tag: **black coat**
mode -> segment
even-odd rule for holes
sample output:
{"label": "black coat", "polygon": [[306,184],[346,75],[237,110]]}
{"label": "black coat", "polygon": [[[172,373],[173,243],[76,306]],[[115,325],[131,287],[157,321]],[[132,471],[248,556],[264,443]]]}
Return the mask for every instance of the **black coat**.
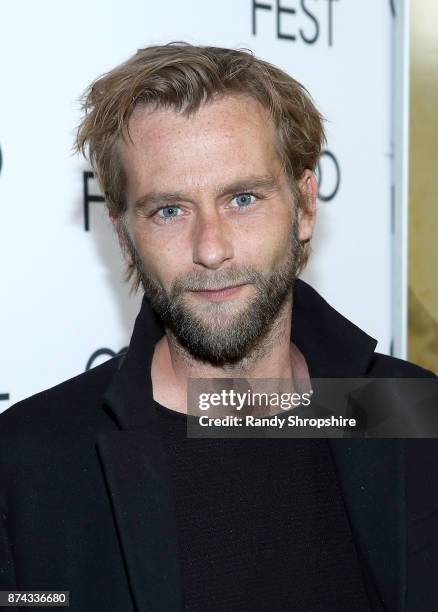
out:
{"label": "black coat", "polygon": [[[16,404],[0,416],[0,589],[70,590],[71,611],[182,611],[182,585],[176,550],[176,529],[163,445],[156,429],[157,414],[153,408],[150,369],[154,345],[164,331],[145,298],[133,332],[128,352],[51,389]],[[396,611],[438,611],[438,446],[435,440],[360,439],[330,439],[331,448],[370,597],[374,599],[374,608]],[[311,377],[421,377],[433,374],[407,362],[375,353],[376,341],[339,314],[302,280],[294,285],[292,338],[307,360]]]}

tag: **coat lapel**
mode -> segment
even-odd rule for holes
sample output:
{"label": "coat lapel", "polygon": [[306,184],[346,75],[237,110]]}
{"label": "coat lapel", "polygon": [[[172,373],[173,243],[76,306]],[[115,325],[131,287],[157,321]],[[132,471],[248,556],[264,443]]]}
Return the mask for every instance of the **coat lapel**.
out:
{"label": "coat lapel", "polygon": [[157,416],[152,405],[152,384],[150,376],[150,368],[154,347],[162,332],[147,303],[143,303],[141,314],[137,318],[129,349],[104,398],[105,409],[111,413],[119,427],[120,431],[100,432],[97,439],[97,449],[110,499],[133,599],[138,612],[183,612],[183,594],[181,573],[178,558],[176,522],[167,459],[161,440]]}
{"label": "coat lapel", "polygon": [[[407,542],[407,530],[404,463],[404,441],[396,439],[341,439],[329,438],[329,442],[343,494],[346,509],[360,556],[366,572],[373,580],[387,610],[401,612],[405,610]],[[364,378],[369,376],[370,364],[377,342],[333,309],[321,296],[305,283],[300,282],[296,285],[294,296],[292,338],[306,358],[311,378]]]}
{"label": "coat lapel", "polygon": [[[136,321],[128,352],[105,395],[104,405],[116,421],[119,431],[102,432],[98,435],[97,448],[110,498],[134,602],[139,612],[183,611],[181,570],[178,563],[177,536],[168,468],[158,429],[159,425],[152,401],[153,394],[150,370],[154,346],[165,331],[145,298]],[[329,439],[347,510],[360,557],[374,581],[387,610],[403,612],[406,580],[406,529],[402,440],[356,439]],[[294,287],[292,339],[305,356],[311,377],[365,377],[376,345],[375,341],[338,313],[315,291],[303,281],[297,280]]]}
{"label": "coat lapel", "polygon": [[183,610],[182,589],[178,559],[175,514],[172,507],[172,500],[162,454],[160,447],[147,430],[100,433],[98,437],[98,451],[102,464],[112,506],[128,577],[136,608],[140,612],[179,612]]}
{"label": "coat lapel", "polygon": [[391,439],[329,439],[343,493],[346,509],[349,516],[353,534],[367,574],[374,578],[374,582],[387,610],[401,612],[405,610],[406,573],[406,528],[403,447],[403,440]]}

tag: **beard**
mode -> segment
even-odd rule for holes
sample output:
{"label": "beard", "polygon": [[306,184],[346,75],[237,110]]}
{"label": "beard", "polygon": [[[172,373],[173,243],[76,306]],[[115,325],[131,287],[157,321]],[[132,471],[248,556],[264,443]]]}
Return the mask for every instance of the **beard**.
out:
{"label": "beard", "polygon": [[[263,274],[251,266],[218,270],[195,271],[177,279],[173,283],[169,292],[145,270],[123,220],[122,229],[124,240],[151,306],[161,320],[165,328],[170,331],[184,349],[195,359],[216,366],[222,367],[238,363],[260,349],[278,319],[281,309],[289,299],[292,304],[292,288],[299,267],[302,245],[297,238],[298,226],[297,214],[295,214],[287,253],[283,261],[275,266],[269,274]],[[252,294],[243,308],[238,299],[239,308],[235,308],[236,304],[225,300],[221,302],[196,301],[196,305],[187,303],[185,292],[205,290],[236,285],[247,284],[252,286]]]}

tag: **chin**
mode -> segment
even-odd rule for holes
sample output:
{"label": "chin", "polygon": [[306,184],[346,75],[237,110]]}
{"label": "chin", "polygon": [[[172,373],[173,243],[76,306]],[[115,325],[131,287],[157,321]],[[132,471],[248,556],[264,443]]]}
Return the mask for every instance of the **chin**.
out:
{"label": "chin", "polygon": [[213,327],[217,325],[223,325],[228,322],[231,324],[246,311],[250,310],[248,302],[242,302],[232,301],[234,302],[209,303],[195,307],[191,307],[188,312],[189,312],[190,316],[196,318],[203,325],[207,327],[209,326]]}

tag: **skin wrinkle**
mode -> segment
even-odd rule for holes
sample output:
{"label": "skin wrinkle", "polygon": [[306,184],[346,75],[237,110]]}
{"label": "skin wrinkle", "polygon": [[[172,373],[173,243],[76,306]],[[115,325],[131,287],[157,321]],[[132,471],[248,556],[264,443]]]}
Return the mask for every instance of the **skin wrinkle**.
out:
{"label": "skin wrinkle", "polygon": [[[221,186],[215,189],[215,193],[216,197],[228,195],[239,192],[246,192],[255,191],[262,189],[268,196],[278,190],[276,178],[271,176],[261,177],[252,176],[231,185]],[[156,192],[150,192],[142,196],[135,201],[133,205],[135,210],[141,210],[151,208],[157,205],[173,202],[190,201],[190,197],[181,192],[164,193]]]}

